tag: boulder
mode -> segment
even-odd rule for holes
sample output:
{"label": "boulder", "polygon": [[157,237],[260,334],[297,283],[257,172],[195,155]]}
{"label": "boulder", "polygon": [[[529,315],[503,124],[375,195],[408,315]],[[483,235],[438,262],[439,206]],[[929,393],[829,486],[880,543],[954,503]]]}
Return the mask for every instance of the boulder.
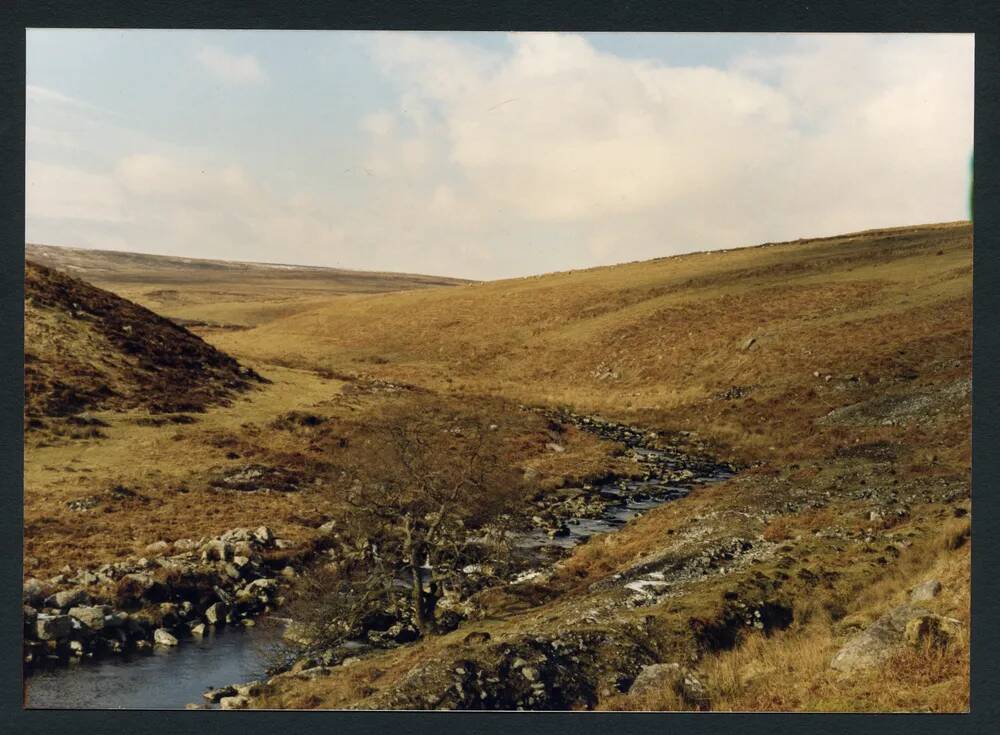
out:
{"label": "boulder", "polygon": [[654,691],[666,689],[671,689],[681,696],[684,701],[693,706],[700,707],[707,706],[709,699],[707,689],[692,671],[687,670],[677,663],[665,663],[643,666],[627,693],[631,697],[639,697]]}
{"label": "boulder", "polygon": [[164,628],[157,628],[154,633],[154,643],[163,646],[178,646],[178,639]]}
{"label": "boulder", "polygon": [[222,710],[233,710],[244,709],[248,707],[250,701],[248,697],[240,695],[235,696],[225,697],[218,701]]}
{"label": "boulder", "polygon": [[902,642],[908,621],[913,618],[930,614],[926,611],[910,603],[899,606],[880,618],[870,626],[854,636],[839,650],[830,663],[831,668],[843,672],[849,672],[872,667],[886,660]]}
{"label": "boulder", "polygon": [[942,588],[942,584],[937,580],[931,579],[919,585],[912,590],[910,594],[910,602],[919,602],[928,601],[936,597],[940,592]]}
{"label": "boulder", "polygon": [[35,578],[29,578],[23,584],[23,594],[22,599],[29,604],[37,607],[41,605],[49,593],[49,588],[47,584]]}
{"label": "boulder", "polygon": [[261,545],[266,547],[271,545],[275,541],[275,537],[272,531],[266,526],[261,526],[254,530],[252,536],[255,541]]}
{"label": "boulder", "polygon": [[165,554],[170,548],[170,544],[165,541],[161,540],[149,544],[144,548],[144,553],[149,556],[157,556]]}
{"label": "boulder", "polygon": [[247,683],[235,685],[235,691],[237,695],[247,697],[257,696],[262,690],[262,684],[258,681],[252,681]]}
{"label": "boulder", "polygon": [[261,578],[251,582],[244,588],[247,592],[256,596],[266,596],[278,589],[278,581],[273,578]]}
{"label": "boulder", "polygon": [[193,635],[197,637],[201,637],[205,634],[206,630],[206,625],[203,623],[199,623],[191,627],[190,632]]}
{"label": "boulder", "polygon": [[72,633],[73,629],[72,619],[67,615],[47,615],[39,614],[36,619],[35,624],[35,629],[36,637],[40,640],[57,640],[66,638]]}
{"label": "boulder", "polygon": [[99,605],[97,606],[77,606],[69,609],[69,615],[78,620],[89,629],[95,631],[102,630],[106,624],[106,617],[110,614],[111,610],[110,606]]}
{"label": "boulder", "polygon": [[202,559],[206,561],[218,560],[221,561],[227,561],[232,558],[233,554],[232,546],[224,541],[216,539],[208,542],[202,548]]}
{"label": "boulder", "polygon": [[955,619],[935,614],[923,614],[912,618],[905,624],[904,641],[912,647],[919,647],[927,643],[936,647],[946,647],[960,635],[963,627],[961,622]]}
{"label": "boulder", "polygon": [[89,601],[89,595],[84,588],[76,588],[60,591],[50,596],[46,601],[46,606],[63,609],[67,608],[85,603]]}
{"label": "boulder", "polygon": [[128,613],[121,611],[111,613],[105,617],[104,624],[104,628],[119,628],[127,624],[130,619]]}
{"label": "boulder", "polygon": [[228,606],[223,602],[216,602],[207,608],[205,612],[205,618],[208,623],[215,625],[224,622],[228,611]]}
{"label": "boulder", "polygon": [[218,703],[222,698],[229,697],[237,696],[237,691],[235,686],[230,685],[230,686],[221,687],[216,689],[210,689],[204,692],[202,696],[211,703]]}
{"label": "boulder", "polygon": [[302,645],[309,645],[313,640],[312,632],[310,627],[298,621],[290,621],[286,626],[282,633],[282,637],[287,640]]}
{"label": "boulder", "polygon": [[673,685],[681,679],[683,672],[679,663],[665,663],[643,666],[628,691],[629,696],[641,696],[651,691],[659,690]]}

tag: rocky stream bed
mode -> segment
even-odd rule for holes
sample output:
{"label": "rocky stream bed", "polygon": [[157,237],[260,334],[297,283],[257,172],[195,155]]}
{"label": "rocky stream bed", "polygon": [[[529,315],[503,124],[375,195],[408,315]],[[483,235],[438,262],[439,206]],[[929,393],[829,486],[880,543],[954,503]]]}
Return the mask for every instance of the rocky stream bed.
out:
{"label": "rocky stream bed", "polygon": [[[212,539],[184,539],[147,549],[148,558],[61,574],[48,580],[28,579],[24,586],[25,702],[30,707],[127,707],[131,708],[244,707],[268,677],[323,675],[372,649],[402,646],[420,636],[405,610],[388,610],[345,646],[296,661],[291,654],[278,666],[282,651],[295,651],[281,642],[295,624],[271,613],[284,602],[283,587],[336,552],[336,527],[331,522],[317,528],[317,542],[306,552],[286,554],[289,544],[265,527],[233,529]],[[643,512],[691,492],[695,487],[732,476],[734,469],[698,451],[690,454],[691,437],[675,436],[676,443],[637,428],[572,413],[544,411],[556,427],[568,424],[624,446],[624,455],[634,463],[634,471],[535,496],[530,517],[514,538],[516,562],[501,579],[487,564],[469,564],[462,570],[469,584],[441,603],[456,627],[468,613],[470,596],[488,585],[511,585],[540,577],[570,549],[595,534],[612,532]],[[621,583],[636,594],[654,593],[665,583],[654,574]],[[554,441],[551,451],[563,451]]]}

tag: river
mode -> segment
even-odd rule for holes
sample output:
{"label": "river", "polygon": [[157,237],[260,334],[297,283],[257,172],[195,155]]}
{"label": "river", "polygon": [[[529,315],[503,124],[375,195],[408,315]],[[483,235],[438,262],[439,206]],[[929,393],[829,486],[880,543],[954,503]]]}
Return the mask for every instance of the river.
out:
{"label": "river", "polygon": [[[182,709],[189,703],[207,704],[201,694],[208,689],[265,678],[267,669],[276,660],[281,644],[281,623],[264,618],[251,628],[221,628],[200,639],[185,639],[177,648],[156,647],[150,652],[79,661],[67,666],[38,668],[25,678],[25,705],[30,708],[85,709]],[[568,523],[569,534],[552,538],[541,530],[522,534],[517,546],[535,553],[539,562],[545,558],[544,551],[571,548],[595,534],[614,532],[630,520],[655,507],[688,494],[692,487],[723,480],[732,476],[729,468],[705,466],[696,476],[682,484],[672,484],[658,471],[677,466],[675,460],[667,453],[644,447],[641,439],[629,442],[654,469],[649,478],[624,482],[612,479],[594,489],[622,495],[621,501],[608,506],[602,517],[570,519]],[[620,440],[605,427],[598,428],[587,426],[587,430]],[[620,427],[611,425],[613,431],[621,431]]]}

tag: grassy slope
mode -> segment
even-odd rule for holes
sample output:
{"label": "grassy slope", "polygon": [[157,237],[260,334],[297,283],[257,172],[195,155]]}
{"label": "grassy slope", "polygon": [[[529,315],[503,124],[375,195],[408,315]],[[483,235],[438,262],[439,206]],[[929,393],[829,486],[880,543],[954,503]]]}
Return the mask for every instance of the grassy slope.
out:
{"label": "grassy slope", "polygon": [[[445,390],[498,393],[524,400],[572,406],[700,430],[755,460],[793,456],[793,447],[810,442],[814,420],[836,407],[895,390],[914,391],[925,383],[968,377],[971,345],[971,227],[960,224],[904,229],[682,257],[442,290],[344,298],[247,332],[219,335],[214,342],[238,355],[394,377]],[[715,398],[735,385],[750,389],[746,398],[729,402]],[[968,461],[968,444],[949,439],[942,452],[958,446],[957,467]],[[802,450],[822,453],[823,445]]]}
{"label": "grassy slope", "polygon": [[[344,398],[345,385],[332,374],[356,374],[415,383],[473,410],[500,410],[485,397],[573,406],[654,427],[696,430],[723,454],[754,466],[736,480],[654,511],[604,542],[582,546],[533,601],[499,599],[481,627],[501,640],[540,634],[571,621],[577,629],[614,633],[653,617],[650,635],[662,659],[699,654],[707,672],[751,666],[735,652],[699,650],[690,634],[692,619],[712,620],[725,613],[724,594],[786,601],[797,610],[791,629],[765,642],[772,660],[794,659],[806,649],[827,652],[848,634],[844,619],[883,611],[902,587],[944,567],[951,571],[940,605],[955,611],[967,603],[967,572],[961,569],[962,550],[946,550],[936,539],[957,505],[968,507],[969,435],[968,379],[971,367],[971,227],[957,224],[891,230],[453,288],[299,301],[291,308],[260,307],[272,294],[262,286],[256,300],[212,303],[219,295],[181,291],[176,308],[189,318],[253,324],[252,331],[210,331],[208,340],[277,381],[227,409],[211,410],[197,426],[135,429],[128,416],[111,418],[107,441],[34,448],[26,462],[26,519],[39,568],[50,568],[65,553],[63,534],[69,534],[80,559],[135,552],[153,538],[208,533],[269,514],[284,535],[297,539],[296,514],[325,514],[331,499],[319,491],[279,497],[245,496],[220,503],[202,481],[205,469],[239,465],[225,456],[226,440],[238,443],[245,423],[261,428],[288,408],[310,408],[356,423],[392,397],[370,394]],[[292,683],[260,702],[272,706],[379,706],[404,688],[407,675],[417,663],[488,654],[463,643],[466,625],[456,633],[372,658],[330,679]],[[830,676],[824,665],[785,669],[766,678],[771,688],[734,690],[718,672],[710,684],[716,708],[912,708],[928,663],[911,661],[895,691],[868,693]],[[751,539],[767,553],[740,572],[693,582],[655,607],[623,610],[605,580],[664,553],[681,562],[735,536]],[[146,486],[168,531],[151,521],[148,508],[85,518],[65,511],[65,500],[123,476]],[[961,709],[968,693],[960,660],[935,680],[934,709]],[[595,463],[601,454],[582,437],[549,469],[556,482],[582,456]],[[263,433],[252,450],[275,460],[302,445],[300,438]],[[123,526],[130,531],[113,551],[95,540]],[[213,509],[182,535],[187,511],[194,506]],[[869,514],[902,505],[907,514],[870,523]],[[581,619],[581,610],[605,609],[597,623]],[[183,480],[193,494],[177,495],[170,487]],[[142,293],[160,286],[135,282],[126,287]],[[526,447],[520,458],[530,463],[536,447]],[[598,706],[619,706],[611,693]],[[140,467],[157,467],[153,483]],[[88,470],[72,477],[63,467]],[[649,706],[670,708],[666,698]]]}
{"label": "grassy slope", "polygon": [[[713,692],[718,707],[826,708],[830,709],[911,708],[929,665],[911,664],[895,687],[869,694],[830,675],[823,658],[851,632],[841,622],[852,614],[874,615],[886,609],[891,596],[857,603],[861,591],[886,583],[909,558],[906,582],[917,583],[939,565],[954,567],[953,553],[932,540],[968,492],[971,350],[971,227],[960,223],[850,235],[419,293],[348,297],[249,332],[220,335],[216,341],[238,355],[404,379],[442,391],[497,394],[523,401],[566,404],[654,427],[696,430],[726,454],[756,467],[723,487],[652,513],[607,545],[589,544],[569,561],[537,608],[493,622],[495,638],[549,629],[594,601],[589,586],[666,551],[682,559],[698,554],[708,541],[682,542],[676,537],[694,526],[712,526],[709,536],[758,538],[772,544],[772,553],[745,573],[703,582],[653,609],[665,657],[690,654],[690,621],[724,615],[723,592],[781,598],[796,607],[796,623],[781,639],[793,658],[822,639],[822,665],[806,671],[791,668],[770,677],[772,690],[806,681],[804,696],[772,697]],[[381,693],[405,689],[405,680],[387,675],[365,685],[364,667],[327,682],[291,685],[263,702],[285,706],[379,706]],[[938,672],[934,709],[963,709],[968,680],[960,662]],[[448,657],[449,641],[431,641],[410,652],[377,657],[372,668],[406,671],[415,658]],[[940,605],[961,608],[967,598],[967,572],[956,574]],[[901,516],[871,522],[868,517],[902,504]],[[818,615],[798,608],[804,600],[819,609]],[[624,625],[630,616],[616,611],[614,620]]]}

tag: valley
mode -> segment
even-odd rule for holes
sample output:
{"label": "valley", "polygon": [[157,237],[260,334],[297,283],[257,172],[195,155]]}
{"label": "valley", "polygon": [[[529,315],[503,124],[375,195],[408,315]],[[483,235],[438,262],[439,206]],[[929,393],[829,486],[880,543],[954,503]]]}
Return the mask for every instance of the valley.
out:
{"label": "valley", "polygon": [[[25,563],[27,629],[83,606],[100,609],[100,629],[124,610],[123,637],[94,631],[31,641],[32,660],[91,654],[155,647],[154,630],[172,631],[183,650],[213,604],[229,599],[221,624],[254,630],[254,619],[292,617],[309,606],[311,580],[337,579],[384,542],[372,528],[359,535],[349,501],[356,478],[379,478],[379,426],[412,425],[429,464],[467,450],[482,425],[493,451],[485,500],[453,496],[471,530],[433,565],[447,592],[435,601],[436,630],[421,630],[404,598],[377,610],[385,620],[349,632],[368,646],[361,652],[309,645],[253,682],[228,693],[229,707],[424,709],[965,710],[968,705],[972,236],[968,222],[882,230],[485,283],[411,276],[186,262],[29,246],[27,257],[130,300],[120,303],[30,265],[26,310]],[[873,643],[840,670],[830,662],[888,614],[906,607],[906,619],[950,620],[947,644],[905,643],[902,629]],[[505,531],[544,551],[510,556],[503,571],[470,538],[505,515],[476,516],[500,492],[509,511]],[[157,351],[175,339],[189,346],[182,373]],[[911,599],[928,580],[940,582],[932,595]],[[157,314],[187,327],[175,335]],[[149,579],[134,590],[122,578]]]}

